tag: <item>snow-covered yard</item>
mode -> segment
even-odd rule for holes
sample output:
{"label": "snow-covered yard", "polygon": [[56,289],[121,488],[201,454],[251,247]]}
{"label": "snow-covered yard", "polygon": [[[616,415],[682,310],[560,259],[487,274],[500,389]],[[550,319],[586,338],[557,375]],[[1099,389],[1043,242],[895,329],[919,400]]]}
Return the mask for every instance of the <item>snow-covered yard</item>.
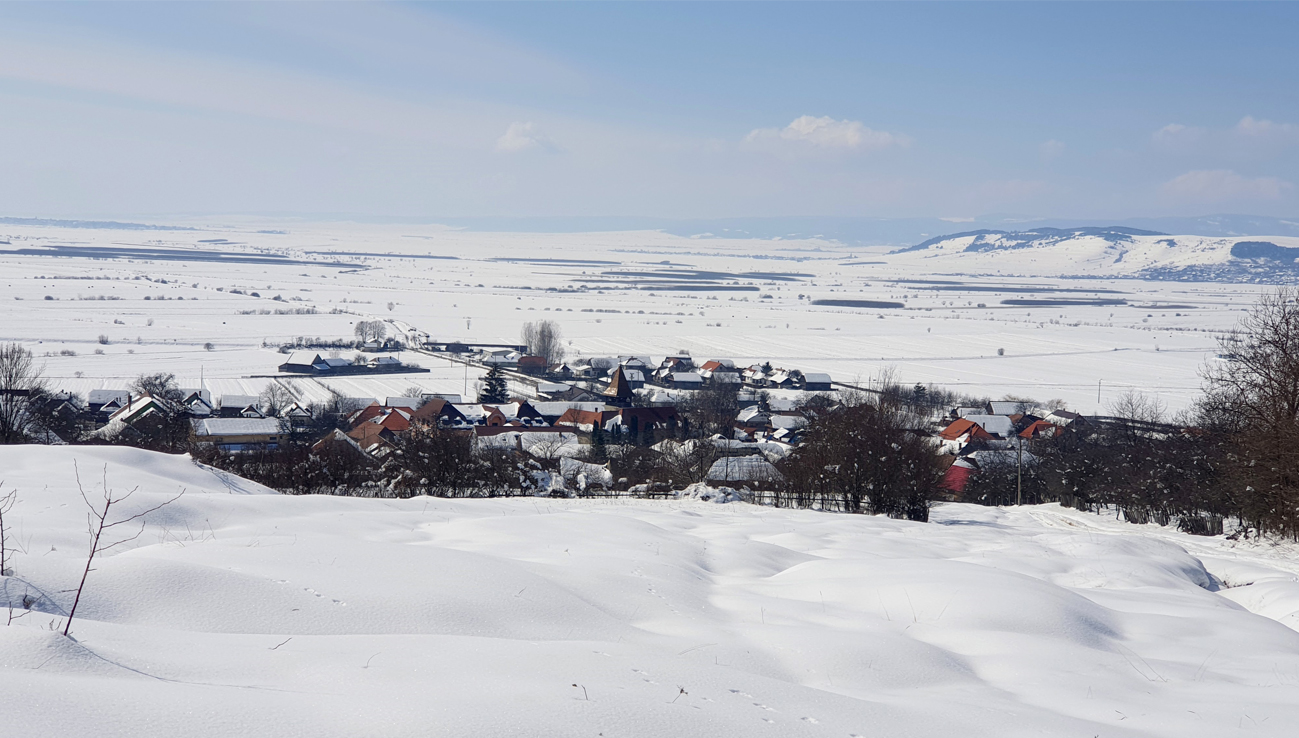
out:
{"label": "snow-covered yard", "polygon": [[[0,725],[13,736],[1015,736],[1149,736],[1294,735],[1299,718],[1299,562],[1293,547],[1193,538],[1160,528],[1133,526],[1051,505],[1013,509],[940,505],[930,523],[694,501],[362,499],[282,496],[174,457],[116,448],[0,447],[0,477],[20,498],[6,519],[21,548],[2,587],[15,606],[25,593],[41,598],[33,611],[0,628]],[[121,509],[126,514],[187,490],[178,501],[151,515],[140,538],[96,563],[69,640],[50,630],[70,604],[86,548],[85,509],[74,482],[73,459],[93,500],[104,478],[114,490],[140,488]]]}

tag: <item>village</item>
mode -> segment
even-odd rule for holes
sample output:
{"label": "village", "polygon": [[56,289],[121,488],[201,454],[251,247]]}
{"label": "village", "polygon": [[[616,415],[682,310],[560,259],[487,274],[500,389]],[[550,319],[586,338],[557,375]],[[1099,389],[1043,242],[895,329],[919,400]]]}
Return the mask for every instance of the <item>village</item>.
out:
{"label": "village", "polygon": [[[934,387],[864,386],[833,381],[828,374],[773,366],[770,362],[741,366],[728,359],[697,360],[686,352],[665,356],[585,357],[566,363],[551,337],[559,328],[544,321],[540,345],[420,341],[417,345],[387,336],[378,321],[359,324],[357,341],[330,341],[326,350],[283,346],[284,358],[260,395],[214,394],[206,387],[179,387],[170,375],[141,376],[131,387],[91,390],[85,398],[57,390],[41,394],[38,415],[48,418],[39,440],[49,443],[125,444],[170,451],[192,450],[208,461],[236,466],[295,448],[332,459],[332,464],[375,468],[401,455],[404,441],[429,430],[458,436],[473,447],[508,455],[533,478],[515,490],[567,496],[616,493],[665,494],[698,484],[761,496],[785,485],[780,463],[802,444],[808,424],[842,406],[890,395],[908,409],[902,432],[931,450],[941,474],[938,495],[959,500],[970,479],[984,467],[1033,465],[1037,459],[1025,446],[1083,427],[1090,421],[1076,413],[1023,400],[982,401],[972,406],[942,404],[953,397]],[[293,379],[306,376],[417,374],[428,370],[393,355],[404,351],[447,359],[482,373],[475,396],[424,392],[413,386],[404,396],[334,398],[330,403],[310,403],[295,395]],[[337,348],[349,344],[357,353],[345,358]]]}

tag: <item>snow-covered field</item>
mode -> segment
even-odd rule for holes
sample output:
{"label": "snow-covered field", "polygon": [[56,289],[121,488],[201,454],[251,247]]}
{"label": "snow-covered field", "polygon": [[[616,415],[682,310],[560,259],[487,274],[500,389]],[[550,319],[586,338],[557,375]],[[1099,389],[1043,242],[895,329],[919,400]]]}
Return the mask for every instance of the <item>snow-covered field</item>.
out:
{"label": "snow-covered field", "polygon": [[[523,322],[545,318],[560,323],[571,357],[627,354],[663,355],[686,349],[699,358],[726,358],[830,373],[837,381],[866,383],[882,369],[893,366],[902,382],[931,382],[978,394],[1060,398],[1079,411],[1096,413],[1127,387],[1151,392],[1175,410],[1188,404],[1199,388],[1198,369],[1215,354],[1215,334],[1229,328],[1265,287],[1254,285],[1045,277],[1040,253],[998,255],[997,269],[969,278],[965,262],[940,260],[927,253],[884,254],[862,251],[832,241],[689,238],[654,232],[559,234],[479,233],[412,225],[241,224],[195,226],[199,230],[137,230],[1,225],[0,239],[0,341],[20,340],[43,356],[55,384],[78,391],[124,385],[141,371],[173,371],[185,387],[204,382],[215,393],[256,394],[283,358],[270,347],[298,336],[351,337],[355,320],[391,319],[393,331],[417,330],[437,339],[516,344]],[[439,358],[410,354],[401,357],[433,369],[430,374],[348,380],[344,395],[384,397],[414,385],[435,393],[470,393],[478,376]],[[1079,273],[1056,254],[1050,268],[1059,273]],[[891,307],[812,303],[844,300],[895,304]],[[328,391],[307,381],[304,397],[327,396]],[[1022,256],[1035,262],[1016,273],[1009,261]],[[315,314],[282,314],[309,307]]]}
{"label": "snow-covered field", "polygon": [[[1293,548],[1192,537],[1151,526],[1134,526],[1050,505],[1011,510],[943,504],[930,523],[694,501],[396,500],[281,496],[177,458],[123,448],[0,447],[0,477],[20,498],[6,519],[20,548],[2,588],[20,618],[0,627],[0,725],[13,736],[800,736],[1293,736],[1299,716],[1299,564]],[[69,640],[55,632],[85,562],[85,510],[74,481],[74,461],[93,500],[105,478],[114,490],[139,489],[121,508],[125,515],[186,491],[178,501],[149,516],[141,536],[95,563]],[[40,599],[28,615],[18,605],[24,593]]]}

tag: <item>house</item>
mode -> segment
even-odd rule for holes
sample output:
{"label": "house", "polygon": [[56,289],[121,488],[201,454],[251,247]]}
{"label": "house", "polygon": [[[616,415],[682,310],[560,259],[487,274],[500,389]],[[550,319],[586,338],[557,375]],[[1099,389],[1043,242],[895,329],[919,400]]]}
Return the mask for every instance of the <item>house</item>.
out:
{"label": "house", "polygon": [[1007,416],[1002,415],[974,414],[963,416],[962,420],[969,421],[977,424],[985,431],[997,437],[1004,438],[1010,438],[1015,434],[1014,422]]}
{"label": "house", "polygon": [[1019,433],[1019,437],[1030,440],[1035,439],[1048,439],[1057,437],[1064,429],[1063,427],[1056,425],[1045,420],[1037,420],[1026,427]]}
{"label": "house", "polygon": [[634,440],[661,434],[672,436],[676,435],[679,419],[674,407],[633,407],[619,409],[614,417],[605,422],[605,430],[623,434]]}
{"label": "house", "polygon": [[464,414],[457,409],[462,404],[451,402],[441,398],[433,398],[428,401],[412,414],[411,419],[412,423],[445,427],[467,427],[472,424]]}
{"label": "house", "polygon": [[604,402],[572,402],[556,401],[554,402],[539,402],[531,403],[535,409],[548,424],[554,425],[571,409],[582,410],[590,412],[601,412],[605,407]]}
{"label": "house", "polygon": [[686,354],[672,355],[666,356],[660,364],[660,368],[668,369],[671,371],[693,371],[695,367],[692,357]]}
{"label": "house", "polygon": [[955,498],[959,499],[967,485],[972,475],[978,471],[977,463],[964,457],[947,457],[951,460],[939,484],[939,488],[946,491]]}
{"label": "house", "polygon": [[771,486],[783,480],[783,476],[772,463],[762,456],[746,456],[732,457],[728,456],[715,460],[705,476],[706,483],[717,486],[740,483],[746,486],[759,487]]}
{"label": "house", "polygon": [[698,373],[691,371],[676,371],[671,373],[669,380],[670,385],[675,389],[694,390],[702,389],[704,385],[704,380]]}
{"label": "house", "polygon": [[282,430],[279,420],[262,418],[249,419],[241,418],[208,418],[194,421],[194,437],[196,442],[214,444],[225,452],[237,453],[276,447],[280,439]]}
{"label": "house", "polygon": [[988,413],[994,415],[1003,415],[1007,416],[1020,415],[1027,413],[1031,408],[1029,403],[1022,401],[992,401],[988,403]]}
{"label": "house", "polygon": [[486,404],[481,406],[490,413],[493,412],[501,417],[504,422],[499,424],[513,424],[525,426],[545,426],[549,424],[537,409],[525,401],[517,401],[512,403],[494,404]]}
{"label": "house", "polygon": [[815,392],[824,392],[833,390],[832,381],[829,374],[821,373],[804,373],[804,390]]}
{"label": "house", "polygon": [[552,365],[547,368],[547,373],[549,376],[564,380],[572,380],[576,375],[574,368],[565,363],[558,363]]}
{"label": "house", "polygon": [[759,406],[755,405],[741,410],[736,417],[736,426],[742,428],[747,431],[762,430],[769,427],[771,418],[770,413],[761,410]]}
{"label": "house", "polygon": [[1075,423],[1082,425],[1086,425],[1088,421],[1085,417],[1080,414],[1062,410],[1054,410],[1043,419],[1058,426],[1067,427]]}
{"label": "house", "polygon": [[385,397],[384,404],[385,407],[397,407],[406,409],[412,411],[416,410],[424,403],[424,399],[420,397]]}
{"label": "house", "polygon": [[739,374],[739,369],[735,367],[734,362],[730,360],[710,360],[701,365],[698,371],[706,380],[710,380],[719,374],[734,375],[738,378]]}
{"label": "house", "polygon": [[990,440],[994,437],[977,423],[967,418],[963,418],[951,422],[938,436],[942,449],[946,452],[952,454],[959,454],[968,445],[973,442]]}
{"label": "house", "polygon": [[286,373],[317,373],[328,369],[319,353],[311,351],[299,350],[291,353],[287,361],[279,366],[278,371]]}
{"label": "house", "polygon": [[561,394],[569,390],[572,386],[566,383],[548,382],[538,382],[535,387],[534,395],[540,399],[547,399],[552,395],[557,394]]}
{"label": "house", "polygon": [[767,383],[768,372],[763,366],[757,365],[752,365],[741,372],[742,379],[745,384],[755,387],[765,387]]}
{"label": "house", "polygon": [[188,391],[182,390],[184,397],[181,402],[182,409],[192,417],[210,417],[216,413],[215,409],[211,403],[210,396],[205,390],[199,391]]}
{"label": "house", "polygon": [[540,376],[545,374],[547,369],[547,363],[545,357],[528,355],[519,357],[517,361],[517,367],[522,372],[534,376]]}
{"label": "house", "polygon": [[797,370],[788,370],[778,369],[768,376],[766,382],[767,387],[779,389],[796,389],[801,387],[803,383],[803,374]]}
{"label": "house", "polygon": [[557,427],[568,427],[586,433],[593,433],[597,427],[603,429],[606,422],[617,416],[617,410],[596,410],[574,407],[565,411],[553,424]]}
{"label": "house", "polygon": [[482,352],[481,359],[482,363],[489,366],[499,366],[503,368],[512,368],[517,366],[522,354],[511,349],[497,349]]}
{"label": "house", "polygon": [[112,409],[107,412],[110,414],[117,409],[126,405],[130,398],[130,390],[120,389],[99,389],[88,392],[87,409],[93,413],[99,414],[106,405],[113,405]]}
{"label": "house", "polygon": [[246,395],[227,394],[219,397],[217,407],[217,416],[225,418],[244,417],[246,412],[250,408],[256,409],[260,399],[256,396]]}

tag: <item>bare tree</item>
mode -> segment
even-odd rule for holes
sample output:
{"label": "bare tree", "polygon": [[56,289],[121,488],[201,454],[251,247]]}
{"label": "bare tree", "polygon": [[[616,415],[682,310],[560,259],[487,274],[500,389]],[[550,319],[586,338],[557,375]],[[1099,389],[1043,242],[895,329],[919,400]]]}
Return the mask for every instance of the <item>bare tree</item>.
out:
{"label": "bare tree", "polygon": [[[0,495],[0,576],[7,576],[12,573],[9,564],[8,556],[11,551],[8,541],[8,532],[9,528],[6,516],[16,503],[17,499],[17,491],[16,489]],[[0,482],[0,492],[3,492],[3,482]]]}
{"label": "bare tree", "polygon": [[354,332],[358,340],[362,342],[377,341],[382,340],[386,335],[386,326],[382,321],[376,320],[368,320],[364,321],[358,321],[355,326]]}
{"label": "bare tree", "polygon": [[140,374],[130,386],[131,392],[173,402],[178,402],[184,399],[181,395],[174,373],[159,372],[154,374]]}
{"label": "bare tree", "polygon": [[1165,422],[1167,411],[1166,404],[1156,397],[1151,397],[1134,389],[1130,389],[1108,404],[1109,413],[1116,417],[1148,423],[1161,423]]}
{"label": "bare tree", "polygon": [[259,398],[263,407],[269,415],[278,416],[295,402],[293,393],[283,385],[276,381],[271,381],[262,391]]}
{"label": "bare tree", "polygon": [[1207,365],[1202,373],[1206,391],[1203,413],[1210,426],[1231,434],[1236,462],[1226,475],[1229,492],[1248,497],[1242,514],[1259,528],[1299,535],[1299,302],[1299,288],[1283,287],[1262,297],[1256,307],[1242,319],[1233,331],[1220,339],[1220,357]]}
{"label": "bare tree", "polygon": [[45,391],[43,368],[36,364],[32,353],[18,343],[0,344],[0,444],[24,443],[35,423],[34,410],[36,404]]}
{"label": "bare tree", "polygon": [[105,467],[102,501],[92,503],[82,486],[78,470],[76,474],[78,489],[89,511],[87,519],[91,544],[86,564],[81,578],[62,634],[67,637],[95,557],[115,547],[133,541],[144,532],[144,522],[140,523],[140,529],[133,534],[122,537],[110,543],[104,536],[115,528],[143,518],[180,498],[184,493],[184,489],[174,497],[164,502],[126,517],[109,522],[109,517],[114,505],[118,505],[128,499],[139,487],[133,489],[120,496],[114,497],[107,484]]}
{"label": "bare tree", "polygon": [[521,340],[526,346],[530,355],[543,357],[548,365],[562,362],[565,351],[562,344],[562,333],[559,327],[553,320],[540,320],[526,323],[521,328]]}

